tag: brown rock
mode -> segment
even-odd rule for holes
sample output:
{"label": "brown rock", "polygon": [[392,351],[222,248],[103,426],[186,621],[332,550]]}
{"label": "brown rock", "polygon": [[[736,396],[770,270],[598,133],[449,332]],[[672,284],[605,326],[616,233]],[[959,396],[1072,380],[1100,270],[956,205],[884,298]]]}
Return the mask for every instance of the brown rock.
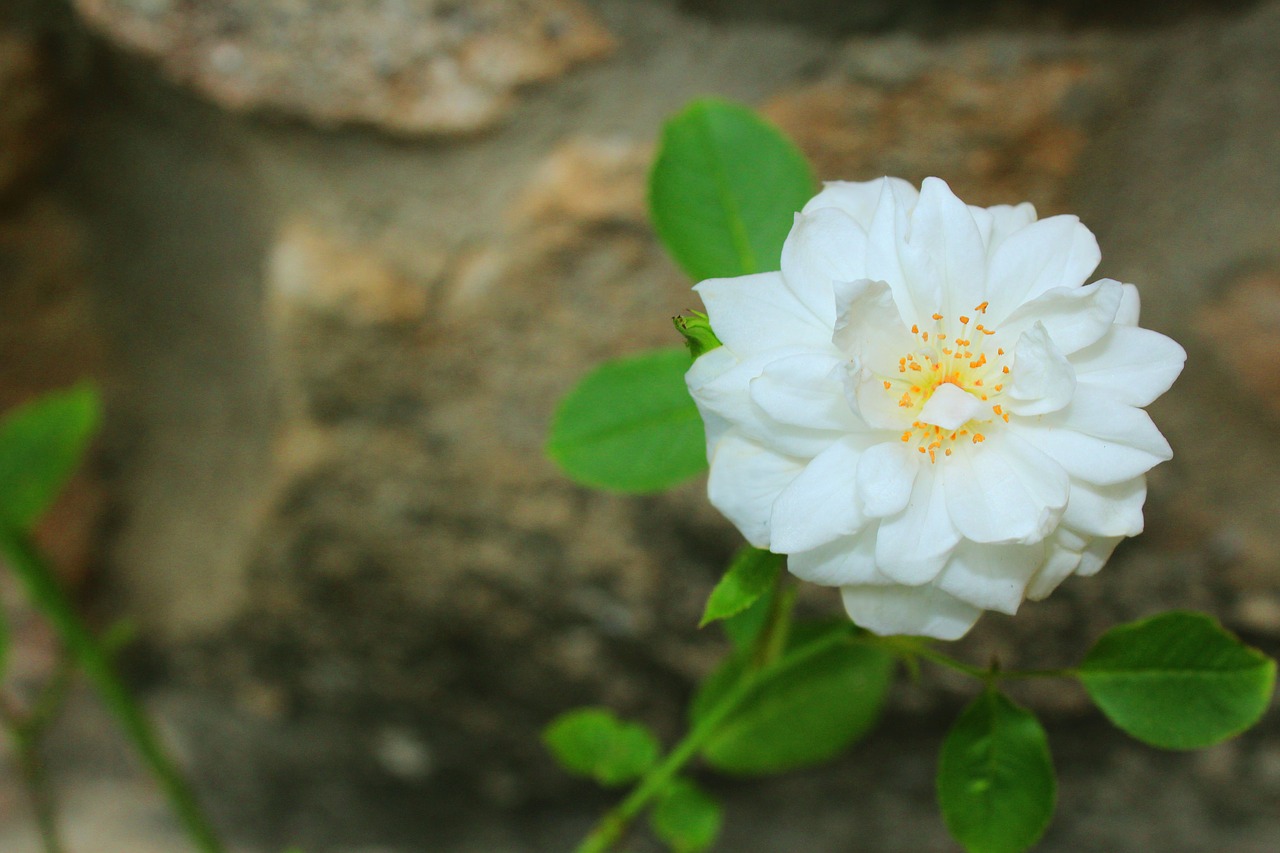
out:
{"label": "brown rock", "polygon": [[1087,138],[1083,105],[1095,105],[1105,97],[1108,74],[1100,54],[1086,42],[1033,44],[993,36],[933,46],[906,36],[881,40],[859,39],[848,44],[844,69],[831,77],[779,94],[763,110],[801,146],[822,179],[865,180],[887,174],[917,182],[929,175],[941,176],[969,203],[984,205],[1032,200],[1044,211],[1062,208],[1065,183],[1071,175]]}
{"label": "brown rock", "polygon": [[275,109],[322,124],[364,123],[405,134],[457,134],[479,130],[497,123],[509,108],[515,88],[555,78],[577,63],[606,56],[613,48],[612,38],[576,0],[428,0],[412,3],[389,3],[378,0],[236,0],[214,3],[180,3],[169,0],[75,0],[84,19],[128,49],[156,58],[169,77],[190,85],[230,110]]}
{"label": "brown rock", "polygon": [[1268,269],[1245,274],[1231,284],[1224,295],[1197,314],[1196,330],[1209,345],[1208,350],[1223,369],[1224,374],[1245,400],[1274,416],[1280,417],[1280,372],[1273,367],[1280,363],[1280,270]]}
{"label": "brown rock", "polygon": [[24,186],[39,172],[60,137],[63,124],[57,104],[56,87],[52,79],[50,66],[42,50],[30,37],[7,31],[0,31],[0,199],[7,199]]}
{"label": "brown rock", "polygon": [[269,258],[268,280],[270,284],[269,307],[276,323],[287,323],[290,316],[300,312],[327,315],[355,325],[410,323],[421,320],[427,308],[427,290],[421,284],[407,280],[404,275],[368,249],[356,247],[304,220],[294,220],[284,226]]}

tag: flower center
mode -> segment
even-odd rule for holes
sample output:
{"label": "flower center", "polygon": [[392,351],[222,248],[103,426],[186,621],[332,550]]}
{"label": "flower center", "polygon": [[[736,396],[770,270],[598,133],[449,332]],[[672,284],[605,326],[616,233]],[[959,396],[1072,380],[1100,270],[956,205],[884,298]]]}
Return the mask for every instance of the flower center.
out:
{"label": "flower center", "polygon": [[912,418],[910,427],[901,436],[902,442],[914,445],[935,464],[939,453],[950,457],[955,442],[965,440],[977,445],[987,439],[981,430],[998,419],[1008,423],[1009,415],[997,400],[1001,397],[1010,372],[1005,349],[994,344],[995,330],[973,320],[987,311],[988,303],[984,302],[973,309],[973,316],[960,315],[957,321],[949,321],[940,313],[933,314],[928,329],[917,324],[910,327],[917,344],[899,360],[897,375],[883,380],[884,391],[897,397],[899,407]]}

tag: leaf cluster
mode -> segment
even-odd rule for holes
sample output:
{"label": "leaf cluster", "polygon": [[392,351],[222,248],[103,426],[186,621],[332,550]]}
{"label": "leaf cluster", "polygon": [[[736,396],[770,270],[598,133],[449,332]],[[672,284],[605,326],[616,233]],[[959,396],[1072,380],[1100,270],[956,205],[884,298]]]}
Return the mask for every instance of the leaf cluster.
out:
{"label": "leaf cluster", "polygon": [[[1170,612],[1112,629],[1102,636],[1076,669],[1040,673],[1014,673],[980,669],[953,659],[914,638],[877,638],[847,623],[794,623],[781,555],[746,547],[734,559],[707,600],[701,624],[721,623],[733,651],[698,689],[689,712],[689,733],[664,755],[654,732],[598,707],[569,712],[550,724],[543,739],[563,767],[607,785],[635,783],[633,791],[584,842],[579,853],[612,849],[631,821],[647,810],[654,833],[675,851],[701,851],[712,845],[724,817],[714,799],[688,778],[686,766],[695,759],[723,774],[758,775],[788,771],[830,760],[867,734],[880,716],[899,660],[914,671],[924,659],[979,678],[982,691],[959,717],[941,746],[936,784],[942,815],[953,836],[971,853],[1017,853],[1035,844],[1049,824],[1055,808],[1056,782],[1048,739],[1035,714],[1013,702],[999,687],[1008,678],[1061,677],[1077,679],[1106,718],[1128,734],[1157,748],[1194,749],[1221,742],[1256,724],[1269,706],[1275,683],[1276,661],[1246,646],[1204,613]],[[666,124],[650,181],[651,218],[658,235],[676,262],[695,280],[775,270],[795,213],[812,196],[815,181],[803,157],[780,132],[745,107],[714,99],[696,101]],[[621,492],[652,492],[676,485],[706,469],[703,423],[683,382],[688,363],[721,345],[705,315],[693,312],[674,321],[688,348],[643,353],[609,362],[593,370],[564,398],[554,418],[547,450],[568,476],[585,485]]]}

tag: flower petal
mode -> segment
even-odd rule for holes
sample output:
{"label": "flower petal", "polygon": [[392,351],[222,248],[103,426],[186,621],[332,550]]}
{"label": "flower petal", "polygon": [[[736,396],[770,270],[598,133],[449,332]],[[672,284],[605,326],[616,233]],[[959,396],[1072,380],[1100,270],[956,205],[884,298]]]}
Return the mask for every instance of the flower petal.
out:
{"label": "flower petal", "polygon": [[1011,423],[1009,432],[1016,434],[1058,462],[1073,478],[1097,485],[1109,485],[1131,480],[1173,456],[1169,445],[1144,410],[1123,404],[1090,386],[1078,385],[1073,401],[1065,409],[1036,419],[1018,419]]}
{"label": "flower petal", "polygon": [[986,247],[987,255],[990,258],[1003,242],[1012,234],[1036,221],[1037,214],[1033,204],[1025,202],[1015,206],[999,205],[987,208],[972,206],[968,207]]}
{"label": "flower petal", "polygon": [[[772,418],[751,398],[752,383],[776,361],[794,357],[809,358],[822,358],[803,348],[787,347],[777,350],[770,350],[736,362],[721,374],[706,380],[701,372],[697,377],[701,384],[692,384],[686,374],[691,393],[701,412],[714,414],[737,427],[741,434],[784,455],[809,459],[824,450],[843,433],[844,429],[823,429],[819,425],[807,426],[780,423]],[[706,370],[708,376],[725,361],[721,359]],[[831,404],[839,407],[845,400],[837,396]],[[722,346],[708,355],[728,349]]]}
{"label": "flower petal", "polygon": [[770,548],[770,520],[774,503],[779,495],[804,469],[803,462],[768,450],[731,430],[718,443],[710,460],[710,474],[708,482],[708,500],[736,526],[751,545],[761,548]]}
{"label": "flower petal", "polygon": [[998,324],[1019,306],[1054,288],[1076,288],[1083,284],[1099,263],[1101,256],[1095,236],[1073,216],[1053,216],[1027,225],[1008,234],[995,249],[991,259],[986,290],[990,304],[989,315],[993,324]]}
{"label": "flower petal", "polygon": [[708,459],[714,446],[730,425],[730,421],[699,400],[699,393],[702,388],[740,363],[736,355],[726,347],[722,346],[707,352],[697,358],[685,375],[686,384],[703,420]]}
{"label": "flower petal", "polygon": [[1114,321],[1116,325],[1127,326],[1138,326],[1141,303],[1139,292],[1135,285],[1126,283],[1122,287],[1122,299]]}
{"label": "flower petal", "polygon": [[910,635],[930,637],[942,640],[956,640],[963,636],[978,619],[982,611],[953,597],[932,585],[911,587],[897,586],[849,585],[841,588],[843,603],[851,619],[862,628],[880,635]]}
{"label": "flower petal", "polygon": [[1013,402],[1007,407],[1017,415],[1028,416],[1044,414],[1062,409],[1070,402],[1076,387],[1076,375],[1072,365],[1053,342],[1043,323],[1037,322],[1020,336],[1015,347],[1010,386],[1008,393]]}
{"label": "flower petal", "polygon": [[937,426],[949,431],[958,429],[979,413],[984,407],[983,403],[976,397],[952,383],[944,382],[935,389],[919,413],[918,420],[926,424]]}
{"label": "flower petal", "polygon": [[1114,551],[1124,537],[1111,537],[1092,540],[1083,552],[1080,564],[1077,568],[1075,574],[1084,577],[1093,576],[1108,562]]}
{"label": "flower petal", "polygon": [[1050,337],[1061,352],[1068,356],[1096,342],[1111,328],[1123,295],[1123,286],[1112,280],[1105,279],[1090,285],[1076,288],[1058,288],[1044,293],[1012,313],[999,328],[1003,336],[1020,335],[1038,322],[1043,323]]}
{"label": "flower petal", "polygon": [[836,208],[851,216],[865,231],[870,224],[886,184],[891,185],[893,193],[910,208],[914,206],[919,193],[910,183],[898,178],[886,177],[866,182],[849,182],[837,181],[825,182],[823,190],[805,205],[802,212],[808,213],[825,208]]}
{"label": "flower petal", "polygon": [[885,282],[866,279],[838,282],[835,287],[837,313],[832,342],[843,354],[861,359],[878,359],[886,363],[871,365],[879,370],[888,371],[894,368],[899,354],[912,348],[914,341],[901,317],[890,288]]}
{"label": "flower petal", "polygon": [[940,589],[973,606],[1014,615],[1023,599],[1027,583],[1044,561],[1047,547],[1043,541],[1029,545],[982,545],[966,542],[959,546],[936,583]]}
{"label": "flower petal", "polygon": [[844,212],[834,208],[821,208],[809,213],[796,213],[793,226],[783,246],[781,257],[782,276],[787,286],[828,328],[834,324],[836,311],[833,287],[835,282],[857,280],[865,277],[866,234],[858,224]]}
{"label": "flower petal", "polygon": [[836,443],[813,459],[777,497],[773,505],[771,521],[771,550],[785,554],[807,551],[858,531],[867,521],[858,504],[854,473],[863,449],[855,438],[847,438]]}
{"label": "flower petal", "polygon": [[1117,536],[1135,536],[1141,533],[1144,527],[1143,508],[1147,492],[1145,476],[1139,476],[1131,480],[1111,485],[1097,486],[1077,481],[1072,484],[1068,505],[1063,515],[1063,523],[1080,532],[1092,536],[1112,537]]}
{"label": "flower petal", "polygon": [[867,429],[851,409],[844,395],[843,382],[844,360],[833,356],[804,353],[782,357],[769,361],[758,376],[749,381],[749,393],[752,401],[777,423],[846,432]]}
{"label": "flower petal", "polygon": [[1028,584],[1025,595],[1029,600],[1038,601],[1044,599],[1068,577],[1075,572],[1081,561],[1081,551],[1069,546],[1073,543],[1065,542],[1060,530],[1046,542],[1047,550],[1045,560]]}
{"label": "flower petal", "polygon": [[1070,485],[1066,471],[1052,459],[1004,429],[980,445],[957,444],[953,456],[947,458],[942,466],[942,479],[946,495],[946,506],[954,525],[966,539],[981,543],[1035,543],[1048,535],[1056,526],[1067,503]]}
{"label": "flower petal", "polygon": [[901,430],[904,421],[900,399],[884,387],[884,373],[870,370],[856,357],[845,367],[844,382],[846,400],[860,418],[872,428],[883,430]]}
{"label": "flower petal", "polygon": [[909,194],[903,193],[899,185],[886,180],[872,218],[867,228],[867,279],[888,283],[898,308],[900,316],[913,322],[934,313],[941,304],[940,282],[918,281],[913,283],[923,289],[919,295],[913,291],[902,261],[902,253],[912,251],[906,242],[910,212],[917,200],[914,190]]}
{"label": "flower petal", "polygon": [[902,254],[903,267],[918,308],[925,301],[932,300],[933,310],[949,315],[969,312],[984,300],[987,269],[987,253],[985,244],[968,206],[954,195],[945,182],[937,178],[926,178],[910,219],[908,242],[911,250]]}
{"label": "flower petal", "polygon": [[893,582],[877,570],[875,563],[876,524],[870,523],[855,535],[840,538],[811,550],[790,554],[787,559],[787,565],[792,574],[804,580],[826,586],[840,586],[850,584],[889,584]]}
{"label": "flower petal", "polygon": [[790,345],[810,346],[820,349],[830,348],[831,325],[824,323],[789,290],[778,271],[730,278],[705,280],[694,287],[703,299],[712,328],[722,343],[743,359],[774,348]]}
{"label": "flower petal", "polygon": [[876,546],[877,565],[883,573],[897,582],[914,586],[931,581],[942,569],[961,538],[947,511],[943,487],[933,465],[920,467],[909,502],[902,512],[881,521]]}
{"label": "flower petal", "polygon": [[900,442],[884,442],[868,448],[858,460],[856,476],[857,493],[867,517],[878,518],[895,515],[905,509],[910,499],[920,465],[918,455]]}
{"label": "flower petal", "polygon": [[1071,359],[1078,382],[1105,390],[1121,402],[1136,406],[1146,406],[1168,390],[1183,368],[1186,357],[1185,350],[1173,340],[1157,332],[1136,327],[1116,325],[1098,342],[1074,354]]}

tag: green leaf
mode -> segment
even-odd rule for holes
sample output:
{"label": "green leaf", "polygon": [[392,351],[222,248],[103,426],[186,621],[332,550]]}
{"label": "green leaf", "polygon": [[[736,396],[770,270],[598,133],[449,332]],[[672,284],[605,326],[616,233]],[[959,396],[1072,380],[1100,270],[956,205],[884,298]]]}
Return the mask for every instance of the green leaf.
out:
{"label": "green leaf", "polygon": [[739,613],[723,620],[721,625],[726,635],[736,650],[744,653],[751,648],[768,621],[774,597],[777,593],[776,588],[770,587],[756,601]]}
{"label": "green leaf", "polygon": [[1056,794],[1056,779],[1045,731],[1033,715],[993,689],[989,689],[966,709],[946,737],[941,752],[937,781],[938,800],[948,829],[969,853],[1018,853],[1032,846],[1044,832],[1053,816]]}
{"label": "green leaf", "polygon": [[[868,732],[878,717],[892,681],[894,657],[880,648],[853,641],[856,629],[845,620],[834,623],[796,623],[783,656],[758,674],[762,682],[753,688],[738,708],[722,721],[703,749],[704,760],[721,771],[740,774],[769,774],[811,765],[830,759]],[[694,722],[703,717],[748,673],[749,653],[735,654],[705,681],[690,709]],[[807,646],[826,643],[829,647],[811,656],[804,655]]]}
{"label": "green leaf", "polygon": [[1116,726],[1147,744],[1168,749],[1191,749],[1205,747],[1237,735],[1257,722],[1268,707],[1275,684],[1276,662],[1257,650],[1244,645],[1209,616],[1200,613],[1173,611],[1111,629],[1099,639],[1077,671],[1092,700]]}
{"label": "green leaf", "polygon": [[637,779],[653,766],[659,754],[659,745],[655,737],[642,725],[619,720],[611,711],[601,708],[584,708],[568,712],[555,719],[543,732],[543,739],[552,754],[565,769],[592,778],[606,786],[620,785]]}
{"label": "green leaf", "polygon": [[0,523],[17,530],[27,530],[51,504],[79,465],[99,421],[99,403],[96,393],[86,385],[69,390],[50,393],[8,412],[0,423]]}
{"label": "green leaf", "polygon": [[738,552],[727,571],[710,594],[699,627],[703,627],[712,622],[733,616],[747,609],[773,586],[786,557],[749,546]]}
{"label": "green leaf", "polygon": [[800,151],[778,130],[746,106],[715,99],[694,101],[666,123],[650,180],[651,217],[659,237],[682,268],[696,280],[734,276],[779,269],[782,245],[793,224],[794,216],[815,192],[815,182],[810,168]]}
{"label": "green leaf", "polygon": [[567,475],[582,484],[616,491],[637,493],[652,492],[673,486],[703,471],[707,466],[705,437],[701,417],[685,386],[684,373],[690,368],[688,355],[683,349],[664,349],[605,363],[586,376],[561,402],[553,420],[547,451]]}
{"label": "green leaf", "polygon": [[711,328],[708,316],[704,313],[696,311],[690,311],[688,315],[680,315],[672,318],[674,326],[683,337],[692,358],[696,359],[705,353],[720,347],[722,343]]}
{"label": "green leaf", "polygon": [[672,782],[651,813],[650,822],[655,834],[677,853],[698,853],[710,847],[719,833],[722,823],[721,809],[715,801],[690,781],[677,779]]}

